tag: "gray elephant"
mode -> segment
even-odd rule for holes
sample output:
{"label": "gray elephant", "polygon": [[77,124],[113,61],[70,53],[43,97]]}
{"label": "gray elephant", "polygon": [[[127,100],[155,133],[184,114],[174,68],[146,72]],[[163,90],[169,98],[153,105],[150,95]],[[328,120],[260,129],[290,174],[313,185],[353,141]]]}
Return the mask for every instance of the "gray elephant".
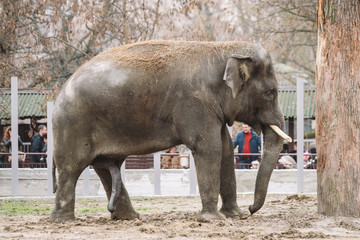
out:
{"label": "gray elephant", "polygon": [[[254,213],[262,207],[266,196],[269,179],[276,164],[283,139],[268,126],[273,125],[284,128],[284,119],[278,103],[277,94],[278,87],[270,57],[263,48],[251,43],[241,42],[196,42],[174,41],[150,41],[127,45],[105,51],[81,66],[65,84],[56,101],[53,116],[54,152],[54,163],[58,171],[58,184],[54,208],[50,218],[54,221],[74,220],[75,188],[78,177],[87,166],[92,165],[99,176],[109,199],[108,208],[113,219],[135,219],[140,215],[133,209],[129,196],[120,177],[120,167],[128,155],[150,153],[169,148],[176,145],[183,144],[190,148],[194,156],[202,205],[202,209],[198,216],[198,221],[209,221],[226,217],[239,218],[246,218],[249,214],[240,210],[236,201],[236,183],[233,162],[233,145],[226,124],[231,126],[235,120],[245,122],[264,135],[264,153],[256,181],[256,187],[253,205],[249,207],[250,213]],[[219,193],[222,201],[220,212],[217,207]]]}

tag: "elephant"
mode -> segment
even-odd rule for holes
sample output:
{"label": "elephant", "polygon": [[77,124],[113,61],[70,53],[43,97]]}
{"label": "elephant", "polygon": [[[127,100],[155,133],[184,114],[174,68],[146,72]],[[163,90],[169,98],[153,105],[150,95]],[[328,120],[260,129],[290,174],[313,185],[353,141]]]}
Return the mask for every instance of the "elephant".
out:
{"label": "elephant", "polygon": [[[54,208],[50,216],[51,221],[65,221],[74,219],[75,191],[76,182],[84,169],[91,164],[100,178],[109,200],[108,207],[112,219],[130,219],[139,218],[139,214],[134,210],[127,191],[120,177],[120,168],[128,155],[153,153],[184,143],[192,152],[195,163],[202,208],[197,215],[197,221],[209,221],[227,218],[246,218],[260,209],[264,203],[271,174],[276,164],[283,140],[270,126],[280,129],[284,129],[284,118],[277,99],[278,86],[270,56],[264,48],[254,43],[237,41],[221,42],[169,41],[164,40],[140,42],[109,49],[99,54],[81,66],[65,83],[56,100],[53,113],[53,138],[54,143],[53,162],[58,172],[58,179]],[[264,133],[264,150],[255,185],[254,202],[246,212],[237,206],[233,143],[227,127],[232,125],[235,120],[249,124],[259,134]],[[221,209],[216,208],[220,194],[222,202]]]}

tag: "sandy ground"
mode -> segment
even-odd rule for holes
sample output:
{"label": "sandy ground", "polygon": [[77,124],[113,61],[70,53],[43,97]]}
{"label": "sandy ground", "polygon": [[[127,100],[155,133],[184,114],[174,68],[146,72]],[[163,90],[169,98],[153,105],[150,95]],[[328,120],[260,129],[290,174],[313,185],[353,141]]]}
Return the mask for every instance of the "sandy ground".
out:
{"label": "sandy ground", "polygon": [[[195,221],[195,215],[201,208],[199,197],[165,197],[143,198],[133,198],[133,205],[141,215],[141,219],[129,221],[114,221],[109,219],[109,213],[105,212],[106,200],[94,200],[83,203],[77,199],[76,208],[76,220],[72,222],[60,223],[53,223],[49,221],[48,215],[41,214],[10,216],[0,215],[0,239],[123,239],[260,239],[360,239],[360,219],[347,217],[327,217],[317,214],[317,206],[316,195],[269,195],[263,208],[257,213],[245,220],[237,220],[229,219],[207,223],[202,223]],[[238,204],[244,209],[252,202],[253,195],[238,195]],[[51,204],[51,201],[39,200],[39,204]],[[104,209],[99,212],[91,212],[91,209]]]}

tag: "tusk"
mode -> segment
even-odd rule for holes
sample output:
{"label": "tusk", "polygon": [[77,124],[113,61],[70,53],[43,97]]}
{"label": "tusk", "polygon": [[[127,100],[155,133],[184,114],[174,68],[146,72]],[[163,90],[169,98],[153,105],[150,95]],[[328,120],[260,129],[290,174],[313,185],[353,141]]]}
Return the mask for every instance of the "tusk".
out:
{"label": "tusk", "polygon": [[278,127],[275,125],[269,125],[278,135],[284,139],[289,142],[292,142],[292,138],[290,137],[286,134]]}

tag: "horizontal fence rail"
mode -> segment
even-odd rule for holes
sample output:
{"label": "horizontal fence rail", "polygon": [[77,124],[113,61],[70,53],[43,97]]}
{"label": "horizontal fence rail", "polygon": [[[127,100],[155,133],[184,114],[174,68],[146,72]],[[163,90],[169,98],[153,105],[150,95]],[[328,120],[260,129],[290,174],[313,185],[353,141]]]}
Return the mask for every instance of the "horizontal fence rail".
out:
{"label": "horizontal fence rail", "polygon": [[[234,165],[235,169],[257,169],[258,165],[261,161],[261,153],[236,153],[234,154],[235,158]],[[292,157],[293,160],[294,158],[294,163],[292,164],[286,164],[278,162],[276,165],[275,169],[295,169],[297,168],[297,164],[295,160],[294,157],[296,157],[298,153],[279,153],[279,161],[281,157],[286,156]],[[305,165],[304,166],[305,169],[316,169],[317,167],[317,159],[316,154],[308,153],[303,153],[304,157],[308,157],[309,158]],[[258,156],[258,162],[246,163],[240,163],[240,157],[242,156]]]}
{"label": "horizontal fence rail", "polygon": [[[18,167],[21,168],[47,168],[47,166],[46,157],[44,157],[44,160],[40,162],[36,163],[31,162],[31,156],[46,156],[48,154],[44,153],[38,153],[24,152],[20,152],[19,150],[18,155]],[[3,158],[6,156],[8,157],[11,156],[11,153],[8,153],[0,152],[0,158],[2,159],[0,162],[0,168],[11,168],[11,161],[3,161],[7,158]]]}

